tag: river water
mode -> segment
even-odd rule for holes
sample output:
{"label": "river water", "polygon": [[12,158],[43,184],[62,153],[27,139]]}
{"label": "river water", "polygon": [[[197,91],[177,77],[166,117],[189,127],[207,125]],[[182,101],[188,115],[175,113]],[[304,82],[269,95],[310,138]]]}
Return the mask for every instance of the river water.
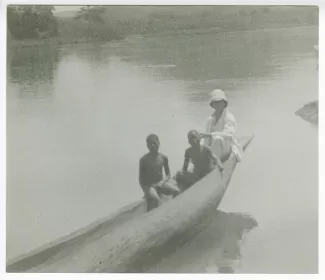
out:
{"label": "river water", "polygon": [[312,46],[318,43],[318,31],[316,27],[293,28],[185,35],[163,35],[151,37],[133,36],[124,41],[101,44],[82,44],[56,47],[52,46],[25,49],[8,53],[7,112],[7,260],[80,228],[138,199],[142,194],[137,182],[139,158],[146,152],[145,137],[150,133],[156,133],[161,139],[161,151],[168,156],[172,172],[180,168],[187,143],[187,132],[191,129],[202,130],[211,111],[208,105],[209,95],[214,88],[223,88],[229,97],[230,109],[236,117],[238,125],[237,135],[255,134],[255,138],[235,172],[227,192],[211,225],[184,247],[152,268],[150,272],[194,272],[279,273],[316,273],[318,268],[318,128],[293,115],[295,111],[318,96],[318,75]]}

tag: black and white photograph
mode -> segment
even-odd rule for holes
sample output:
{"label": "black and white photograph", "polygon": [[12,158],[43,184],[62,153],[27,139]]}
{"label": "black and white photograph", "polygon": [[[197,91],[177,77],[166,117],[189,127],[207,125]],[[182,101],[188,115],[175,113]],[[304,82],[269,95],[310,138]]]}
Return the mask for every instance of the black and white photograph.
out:
{"label": "black and white photograph", "polygon": [[171,4],[96,4],[84,1],[78,5],[50,3],[43,4],[27,2],[2,4],[5,34],[4,100],[5,114],[4,197],[5,273],[95,273],[190,274],[319,274],[319,116],[319,18],[320,6],[315,4],[277,5],[212,4],[195,3]]}

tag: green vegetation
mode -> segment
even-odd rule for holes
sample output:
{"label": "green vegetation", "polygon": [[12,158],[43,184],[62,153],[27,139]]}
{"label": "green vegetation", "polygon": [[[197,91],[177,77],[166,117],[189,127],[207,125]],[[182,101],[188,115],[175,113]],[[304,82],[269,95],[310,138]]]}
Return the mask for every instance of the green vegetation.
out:
{"label": "green vegetation", "polygon": [[147,34],[166,32],[173,33],[186,32],[196,29],[207,29],[212,28],[216,30],[225,31],[246,30],[262,28],[318,24],[318,8],[311,6],[307,7],[273,6],[171,6],[134,6],[125,8],[117,6],[106,8],[106,16],[110,24],[116,28],[117,32],[124,34],[132,34],[136,33]]}
{"label": "green vegetation", "polygon": [[53,14],[54,6],[8,6],[8,43],[10,48],[17,46],[28,46],[49,43],[67,44],[79,42],[96,41],[107,41],[124,38],[129,35],[134,34],[150,35],[155,34],[166,34],[175,35],[183,32],[188,33],[245,30],[264,28],[283,27],[305,25],[318,25],[318,7],[312,6],[84,6],[71,17],[61,17]]}
{"label": "green vegetation", "polygon": [[76,13],[74,17],[66,18],[60,18],[53,16],[54,6],[9,6],[7,11],[8,49],[34,46],[46,44],[68,44],[81,42],[98,41],[109,41],[113,39],[121,39],[121,36],[116,35],[110,27],[104,22],[102,15],[105,14],[105,8],[101,6],[89,6],[83,7]]}
{"label": "green vegetation", "polygon": [[12,37],[17,39],[34,38],[41,38],[52,37],[57,35],[57,20],[53,14],[54,6],[33,6],[28,5],[24,6],[9,6],[7,11],[8,33]]}

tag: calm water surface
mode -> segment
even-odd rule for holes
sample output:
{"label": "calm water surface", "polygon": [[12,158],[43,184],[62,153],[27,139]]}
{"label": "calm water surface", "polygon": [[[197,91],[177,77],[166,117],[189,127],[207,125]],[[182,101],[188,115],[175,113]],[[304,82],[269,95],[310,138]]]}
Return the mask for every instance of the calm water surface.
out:
{"label": "calm water surface", "polygon": [[202,129],[211,110],[207,104],[210,92],[215,88],[221,87],[228,93],[231,110],[237,118],[239,135],[254,133],[256,137],[246,154],[244,160],[237,168],[229,188],[211,225],[184,247],[152,268],[152,272],[215,272],[232,271],[238,273],[316,273],[318,268],[318,164],[318,129],[295,116],[294,112],[306,102],[316,99],[318,94],[316,64],[313,54],[313,45],[318,43],[318,30],[314,27],[260,30],[255,31],[172,36],[140,37],[134,36],[123,42],[23,49],[8,56],[7,125],[7,260],[15,257],[108,215],[122,206],[137,200],[142,194],[137,182],[139,158],[146,152],[145,137],[154,131],[161,138],[161,151],[168,155],[173,172],[182,166],[184,150],[187,146],[186,134],[191,129]]}

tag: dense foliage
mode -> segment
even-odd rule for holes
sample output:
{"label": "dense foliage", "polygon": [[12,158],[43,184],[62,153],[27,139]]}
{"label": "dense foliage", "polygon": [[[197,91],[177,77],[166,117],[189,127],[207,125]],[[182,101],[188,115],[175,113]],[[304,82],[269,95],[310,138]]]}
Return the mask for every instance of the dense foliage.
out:
{"label": "dense foliage", "polygon": [[9,6],[7,12],[7,16],[8,28],[10,35],[17,39],[32,38],[38,38],[51,37],[57,35],[58,29],[57,19],[53,14],[54,6],[37,6],[26,5],[22,6]]}
{"label": "dense foliage", "polygon": [[192,33],[214,31],[212,32],[256,29],[274,27],[280,27],[318,24],[318,8],[314,6],[82,6],[78,11],[66,16],[61,16],[53,14],[54,6],[22,6],[9,6],[7,15],[9,39],[45,38],[54,37],[59,42],[67,43],[84,41],[121,39],[131,34],[149,34],[160,33],[177,34],[183,32]]}

